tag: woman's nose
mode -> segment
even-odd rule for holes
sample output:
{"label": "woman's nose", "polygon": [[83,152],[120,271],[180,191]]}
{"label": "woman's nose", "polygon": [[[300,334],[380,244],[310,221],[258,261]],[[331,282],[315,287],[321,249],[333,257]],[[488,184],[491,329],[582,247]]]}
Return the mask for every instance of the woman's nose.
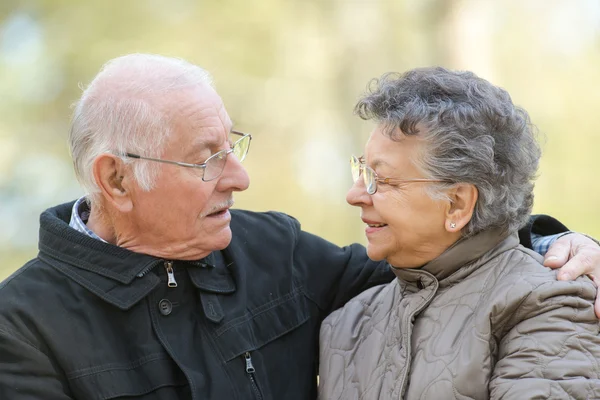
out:
{"label": "woman's nose", "polygon": [[368,205],[372,204],[372,200],[371,195],[368,194],[364,183],[362,177],[356,180],[348,192],[346,196],[346,200],[350,205],[359,207],[363,205]]}

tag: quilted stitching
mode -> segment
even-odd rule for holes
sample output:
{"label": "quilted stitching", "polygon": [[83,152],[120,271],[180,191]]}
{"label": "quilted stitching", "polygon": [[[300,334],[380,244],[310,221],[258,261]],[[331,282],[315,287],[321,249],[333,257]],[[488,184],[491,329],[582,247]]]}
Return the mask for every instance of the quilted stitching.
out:
{"label": "quilted stitching", "polygon": [[[519,247],[507,249],[500,245],[480,259],[470,263],[439,282],[425,271],[412,271],[423,276],[426,287],[419,291],[414,283],[400,280],[368,290],[331,315],[322,324],[321,335],[320,400],[355,399],[530,399],[600,399],[600,327],[592,310],[596,289],[587,278],[568,283],[556,281],[554,272],[541,266],[538,257]],[[427,304],[432,297],[430,304],[412,320],[410,316]],[[401,380],[405,373],[409,379]]]}

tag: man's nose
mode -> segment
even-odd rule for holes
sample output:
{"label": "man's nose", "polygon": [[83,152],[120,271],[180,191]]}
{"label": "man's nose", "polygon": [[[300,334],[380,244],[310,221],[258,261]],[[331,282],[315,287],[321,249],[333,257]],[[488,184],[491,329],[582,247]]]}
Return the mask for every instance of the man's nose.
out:
{"label": "man's nose", "polygon": [[222,191],[245,191],[249,186],[249,177],[247,171],[237,157],[232,153],[230,153],[227,158],[224,169],[218,183],[217,188]]}

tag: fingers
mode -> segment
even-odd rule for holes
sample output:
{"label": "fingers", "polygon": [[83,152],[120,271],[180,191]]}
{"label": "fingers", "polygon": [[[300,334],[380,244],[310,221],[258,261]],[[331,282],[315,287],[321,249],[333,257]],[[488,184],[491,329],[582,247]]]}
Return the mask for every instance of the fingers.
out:
{"label": "fingers", "polygon": [[595,264],[592,257],[583,250],[576,254],[563,266],[558,270],[557,275],[557,280],[571,280],[575,279],[580,276],[593,272]]}
{"label": "fingers", "polygon": [[572,235],[567,235],[558,239],[551,245],[544,258],[543,265],[554,269],[559,268],[566,264],[571,254],[571,241],[567,238]]}
{"label": "fingers", "polygon": [[[560,268],[557,274],[558,280],[570,280],[586,274],[594,274],[600,277],[600,247],[591,239],[579,233],[574,233],[564,236],[555,241],[548,251],[545,258],[544,265],[554,268]],[[565,263],[565,257],[569,260]]]}
{"label": "fingers", "polygon": [[587,273],[598,289],[594,307],[596,316],[600,319],[600,248],[595,241],[581,234],[575,233],[558,238],[552,245],[545,256],[544,265],[551,268],[560,268],[557,272],[557,280],[572,280]]}

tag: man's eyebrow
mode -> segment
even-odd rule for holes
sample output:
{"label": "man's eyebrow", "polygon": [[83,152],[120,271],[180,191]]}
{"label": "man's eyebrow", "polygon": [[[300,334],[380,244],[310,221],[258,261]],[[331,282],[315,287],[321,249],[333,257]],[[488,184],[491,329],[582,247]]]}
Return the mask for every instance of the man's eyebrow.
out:
{"label": "man's eyebrow", "polygon": [[209,139],[205,137],[201,137],[196,140],[194,140],[191,146],[192,147],[213,148],[218,146],[222,143],[222,139],[212,137]]}
{"label": "man's eyebrow", "polygon": [[189,146],[186,146],[187,150],[185,153],[185,157],[187,158],[199,153],[199,152],[210,149],[214,149],[222,144],[222,140],[214,138],[214,137],[209,139],[205,136],[202,136],[195,138]]}

